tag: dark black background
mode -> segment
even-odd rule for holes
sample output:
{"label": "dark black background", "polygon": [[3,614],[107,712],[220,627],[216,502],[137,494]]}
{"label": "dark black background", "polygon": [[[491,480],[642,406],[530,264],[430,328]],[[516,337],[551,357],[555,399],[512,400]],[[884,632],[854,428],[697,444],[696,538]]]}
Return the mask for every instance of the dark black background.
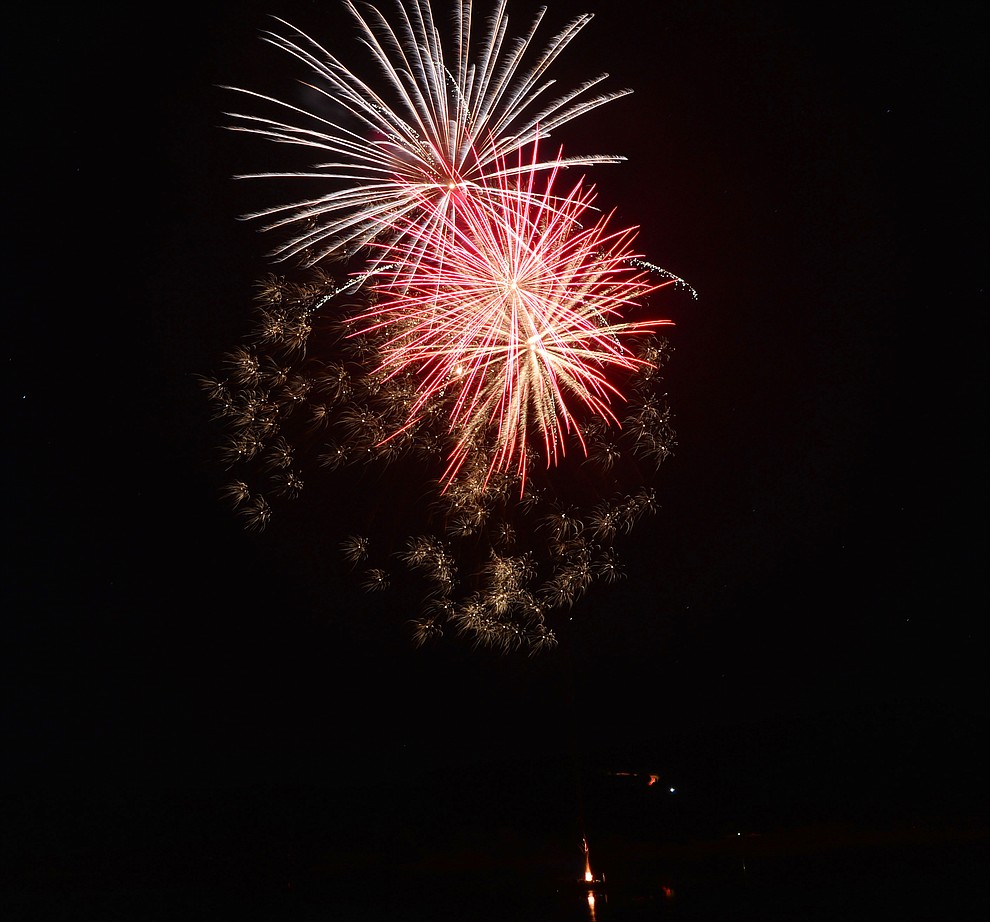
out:
{"label": "dark black background", "polygon": [[276,91],[297,73],[256,37],[274,12],[346,55],[360,54],[335,3],[251,1],[120,15],[95,9],[21,16],[10,33],[8,143],[19,166],[7,175],[6,322],[5,783],[12,853],[42,876],[82,861],[97,824],[106,868],[128,867],[127,854],[185,854],[190,841],[257,842],[201,805],[228,802],[286,817],[296,791],[316,791],[325,811],[278,826],[285,841],[314,843],[334,803],[394,804],[461,786],[466,810],[510,796],[493,779],[542,777],[549,790],[561,764],[589,777],[609,768],[657,772],[692,800],[698,835],[716,835],[741,823],[769,829],[838,820],[859,827],[959,828],[985,819],[984,471],[981,457],[985,228],[982,67],[975,4],[866,6],[852,10],[778,3],[552,3],[545,32],[585,9],[598,15],[560,63],[562,83],[605,70],[636,92],[560,132],[569,150],[626,153],[629,163],[595,171],[602,199],[641,230],[642,251],[695,285],[701,299],[671,298],[673,358],[667,378],[680,446],[661,476],[661,515],[639,527],[624,552],[630,578],[612,589],[594,591],[559,628],[560,649],[533,659],[473,650],[448,637],[432,648],[414,649],[402,598],[364,596],[341,568],[324,521],[376,502],[376,482],[292,514],[252,537],[217,500],[216,432],[195,381],[245,336],[252,285],[269,267],[256,228],[234,221],[265,193],[228,177],[279,154],[223,130],[227,83]]}

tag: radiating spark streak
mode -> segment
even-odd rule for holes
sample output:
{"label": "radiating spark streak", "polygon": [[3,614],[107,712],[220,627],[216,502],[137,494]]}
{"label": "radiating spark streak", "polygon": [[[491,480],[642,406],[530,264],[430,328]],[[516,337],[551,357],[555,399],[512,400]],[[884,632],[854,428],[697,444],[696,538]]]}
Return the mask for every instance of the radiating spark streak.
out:
{"label": "radiating spark streak", "polygon": [[[588,95],[607,75],[590,80],[549,101],[546,94],[556,81],[545,77],[554,62],[593,17],[579,15],[533,56],[533,47],[544,12],[539,12],[524,35],[507,42],[506,0],[499,0],[476,47],[472,45],[472,0],[458,0],[454,6],[451,64],[449,68],[429,0],[396,5],[395,26],[374,6],[361,13],[350,0],[344,3],[359,28],[359,41],[369,53],[389,92],[381,93],[306,34],[277,18],[285,32],[265,32],[264,40],[301,62],[315,77],[312,87],[361,126],[356,131],[317,113],[253,91],[228,87],[275,110],[271,116],[232,112],[233,129],[256,134],[271,141],[299,146],[328,158],[305,171],[246,174],[243,178],[294,178],[330,181],[332,189],[318,196],[260,210],[246,217],[265,220],[265,230],[288,228],[291,235],[273,252],[279,259],[298,258],[309,266],[328,256],[360,249],[398,224],[436,228],[448,226],[448,192],[455,188],[467,193],[500,181],[507,156],[549,135],[560,126],[631,91],[624,90]],[[559,164],[580,165],[617,162],[625,158],[612,155],[593,155],[525,165],[525,171],[555,169]]]}

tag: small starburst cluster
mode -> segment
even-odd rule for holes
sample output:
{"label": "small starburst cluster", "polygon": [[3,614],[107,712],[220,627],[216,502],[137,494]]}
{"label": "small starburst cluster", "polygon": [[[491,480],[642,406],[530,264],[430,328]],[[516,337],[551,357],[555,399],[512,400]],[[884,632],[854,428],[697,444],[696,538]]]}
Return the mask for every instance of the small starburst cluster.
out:
{"label": "small starburst cluster", "polygon": [[578,17],[534,54],[534,37],[544,13],[516,41],[508,41],[505,1],[499,2],[476,42],[471,0],[455,0],[452,37],[443,40],[428,0],[397,4],[393,18],[346,3],[378,75],[361,78],[311,39],[288,26],[265,39],[303,63],[329,106],[309,110],[256,93],[238,91],[273,110],[272,115],[235,115],[233,127],[325,157],[308,171],[253,175],[321,181],[321,194],[251,215],[284,236],[274,255],[309,269],[304,280],[270,276],[259,285],[256,328],[250,342],[226,355],[221,373],[202,382],[228,437],[221,457],[235,477],[223,490],[251,530],[268,526],[276,500],[295,500],[334,470],[389,466],[398,485],[426,471],[433,502],[402,537],[351,532],[338,539],[341,558],[369,592],[418,590],[423,601],[413,629],[419,643],[449,630],[498,649],[542,650],[555,644],[551,613],[569,609],[596,583],[613,583],[624,575],[614,544],[644,516],[658,511],[653,475],[675,446],[670,412],[659,384],[671,348],[657,330],[670,321],[648,316],[650,298],[667,286],[691,290],[681,279],[643,260],[633,249],[635,231],[615,228],[583,177],[563,182],[564,169],[622,159],[608,155],[544,158],[540,145],[551,131],[627,91],[592,96],[600,77],[551,99],[548,69],[591,17]]}

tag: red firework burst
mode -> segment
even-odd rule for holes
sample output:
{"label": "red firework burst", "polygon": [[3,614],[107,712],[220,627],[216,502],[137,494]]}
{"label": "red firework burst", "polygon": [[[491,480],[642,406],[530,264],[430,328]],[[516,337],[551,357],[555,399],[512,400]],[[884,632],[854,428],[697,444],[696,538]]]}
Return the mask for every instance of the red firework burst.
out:
{"label": "red firework burst", "polygon": [[409,412],[408,424],[440,405],[448,417],[452,443],[443,479],[449,483],[473,451],[485,451],[489,473],[514,469],[525,482],[529,431],[536,432],[548,467],[564,454],[564,435],[570,431],[584,444],[577,412],[618,423],[609,405],[624,398],[608,372],[634,370],[647,363],[633,355],[625,342],[671,321],[621,319],[655,290],[678,281],[670,277],[658,283],[633,265],[635,229],[611,230],[608,216],[593,211],[594,190],[581,179],[564,195],[553,192],[559,168],[552,169],[543,188],[536,188],[536,170],[502,171],[499,183],[468,195],[453,187],[441,223],[402,225],[399,243],[390,247],[374,284],[384,302],[361,316],[362,333],[384,337],[380,370],[392,376],[411,370],[419,382],[419,393]]}

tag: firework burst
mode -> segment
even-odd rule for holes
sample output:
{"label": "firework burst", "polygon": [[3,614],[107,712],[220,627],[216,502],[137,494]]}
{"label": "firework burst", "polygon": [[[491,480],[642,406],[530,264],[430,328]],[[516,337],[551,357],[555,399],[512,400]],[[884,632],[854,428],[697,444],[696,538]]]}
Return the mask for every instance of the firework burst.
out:
{"label": "firework burst", "polygon": [[[281,259],[295,258],[310,266],[330,256],[351,255],[401,222],[403,227],[428,230],[449,225],[447,207],[452,189],[468,194],[504,179],[507,157],[576,118],[632,91],[592,92],[608,75],[587,80],[571,91],[550,97],[555,80],[546,77],[554,62],[592,18],[589,13],[575,18],[538,52],[534,42],[545,11],[539,11],[526,32],[510,41],[505,0],[488,17],[483,33],[474,41],[472,0],[457,0],[453,9],[452,36],[443,42],[428,0],[396,4],[391,19],[370,5],[364,13],[345,0],[377,77],[366,81],[306,34],[278,19],[282,31],[265,32],[265,40],[306,66],[313,87],[340,116],[332,118],[253,91],[231,88],[272,111],[271,116],[229,112],[235,130],[247,131],[277,143],[295,145],[322,159],[305,171],[246,174],[244,178],[288,178],[319,181],[319,195],[249,214],[269,229],[289,232],[273,254]],[[568,165],[616,162],[624,159],[611,154],[570,157]],[[554,167],[555,163],[530,163],[523,171]]]}
{"label": "firework burst", "polygon": [[[219,376],[201,381],[228,436],[221,456],[233,479],[221,491],[252,531],[268,527],[276,504],[293,501],[347,468],[393,466],[399,493],[416,476],[431,499],[410,511],[398,537],[350,529],[338,536],[341,558],[369,593],[420,591],[423,601],[413,629],[418,643],[450,631],[498,649],[542,650],[554,646],[553,612],[569,611],[593,585],[614,583],[625,575],[614,545],[659,506],[653,480],[676,443],[661,378],[670,350],[649,302],[661,288],[689,286],[634,252],[635,230],[616,226],[612,214],[596,209],[594,188],[581,177],[565,182],[563,168],[622,159],[609,156],[540,158],[540,142],[549,132],[626,91],[594,96],[600,77],[553,97],[547,70],[591,18],[579,16],[537,52],[534,42],[543,12],[519,38],[509,41],[505,1],[499,2],[476,39],[470,0],[455,0],[450,40],[443,41],[428,0],[398,4],[391,20],[371,6],[363,13],[346,0],[377,77],[361,78],[310,38],[286,24],[265,39],[303,63],[337,119],[243,90],[248,98],[274,108],[277,116],[234,115],[235,127],[327,158],[308,171],[254,175],[319,181],[319,195],[254,214],[284,238],[274,255],[309,266],[305,281],[268,276],[258,287],[258,321],[251,342],[227,353]],[[344,261],[338,279],[314,262]],[[392,478],[379,478],[368,503],[375,502]]]}
{"label": "firework burst", "polygon": [[[622,396],[609,374],[633,371],[646,364],[624,344],[671,321],[659,320],[623,321],[622,316],[641,305],[646,296],[674,280],[654,281],[645,271],[632,268],[634,230],[610,230],[608,217],[592,215],[594,192],[579,181],[562,196],[555,193],[556,168],[539,191],[535,188],[536,172],[510,183],[503,170],[499,184],[469,198],[459,196],[447,219],[421,231],[414,245],[388,247],[390,266],[375,278],[384,303],[358,318],[364,332],[384,334],[381,370],[391,376],[412,370],[420,386],[406,425],[439,402],[445,407],[454,443],[444,478],[454,478],[470,452],[482,444],[489,453],[489,474],[514,468],[525,484],[528,436],[535,432],[547,464],[558,463],[570,431],[585,445],[572,408],[576,403],[588,414],[618,423],[610,403]],[[411,239],[416,228],[407,227],[404,239]]]}

